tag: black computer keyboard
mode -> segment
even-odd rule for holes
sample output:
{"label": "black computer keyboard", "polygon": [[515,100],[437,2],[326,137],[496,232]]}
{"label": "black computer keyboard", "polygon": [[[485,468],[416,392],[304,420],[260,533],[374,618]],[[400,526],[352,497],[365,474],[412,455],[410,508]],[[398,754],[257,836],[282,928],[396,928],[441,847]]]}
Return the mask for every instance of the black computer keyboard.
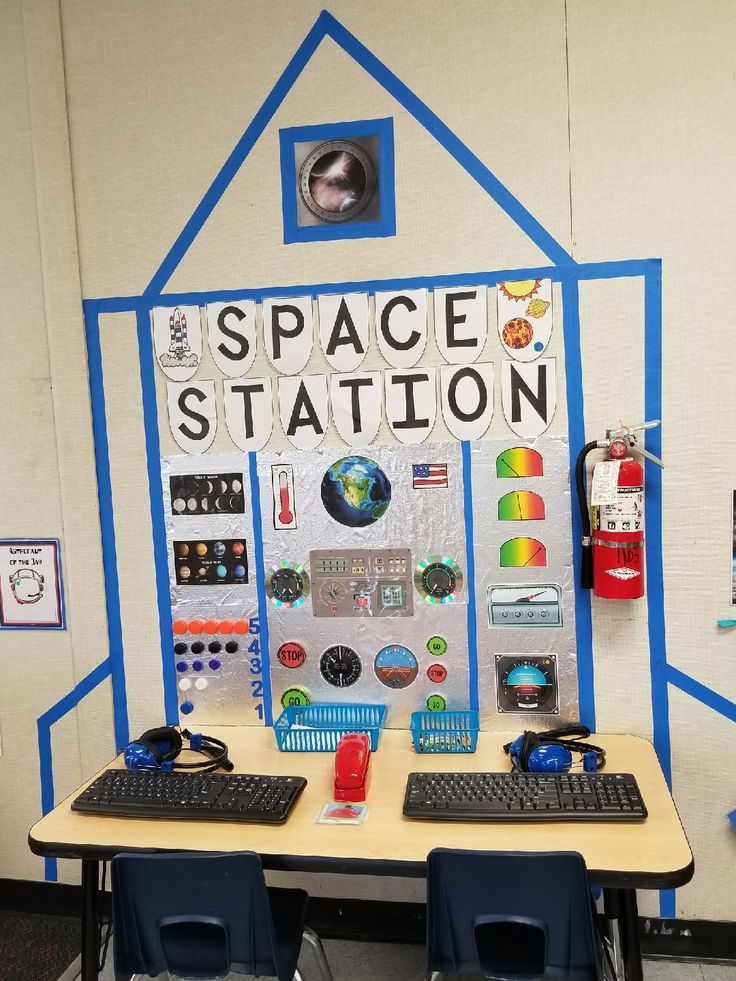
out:
{"label": "black computer keyboard", "polygon": [[140,770],[108,769],[73,801],[71,810],[99,814],[151,817],[161,817],[169,819],[228,820],[241,822],[284,823],[291,808],[308,782],[301,776],[276,776],[236,774],[171,772]]}
{"label": "black computer keyboard", "polygon": [[420,819],[478,821],[618,821],[643,820],[648,815],[635,779],[631,774],[597,773],[553,774],[508,772],[420,773],[409,773],[403,812],[407,816]]}

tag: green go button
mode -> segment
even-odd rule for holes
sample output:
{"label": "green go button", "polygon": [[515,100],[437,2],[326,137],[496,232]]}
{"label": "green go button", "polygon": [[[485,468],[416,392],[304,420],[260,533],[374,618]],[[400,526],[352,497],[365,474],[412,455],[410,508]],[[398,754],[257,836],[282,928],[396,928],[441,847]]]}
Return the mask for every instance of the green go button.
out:
{"label": "green go button", "polygon": [[448,648],[448,643],[446,639],[439,635],[434,635],[427,641],[427,650],[434,655],[441,655],[445,654]]}
{"label": "green go button", "polygon": [[436,694],[431,694],[427,699],[426,705],[429,711],[436,712],[441,712],[446,710],[447,704],[446,700],[442,695]]}
{"label": "green go button", "polygon": [[291,706],[306,706],[310,704],[310,698],[307,692],[301,688],[296,687],[285,690],[281,697],[281,703],[284,708]]}

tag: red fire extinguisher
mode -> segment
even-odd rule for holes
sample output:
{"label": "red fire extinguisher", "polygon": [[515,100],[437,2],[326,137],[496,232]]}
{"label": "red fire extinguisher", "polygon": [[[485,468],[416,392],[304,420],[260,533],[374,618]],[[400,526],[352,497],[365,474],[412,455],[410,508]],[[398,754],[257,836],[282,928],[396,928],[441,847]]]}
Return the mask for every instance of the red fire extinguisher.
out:
{"label": "red fire extinguisher", "polygon": [[[630,455],[633,450],[663,467],[661,460],[637,445],[637,433],[661,425],[660,419],[637,426],[607,431],[605,439],[586,444],[577,457],[575,476],[583,529],[581,573],[581,588],[593,589],[594,595],[608,599],[635,599],[644,596],[644,470],[641,462]],[[592,520],[588,508],[584,479],[586,458],[593,449],[606,449],[606,459],[596,463],[593,471]]]}

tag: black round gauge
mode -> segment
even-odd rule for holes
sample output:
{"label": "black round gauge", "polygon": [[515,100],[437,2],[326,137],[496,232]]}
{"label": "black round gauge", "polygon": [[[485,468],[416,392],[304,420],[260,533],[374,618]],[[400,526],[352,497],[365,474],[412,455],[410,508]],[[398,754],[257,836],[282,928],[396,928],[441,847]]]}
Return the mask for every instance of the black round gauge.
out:
{"label": "black round gauge", "polygon": [[362,664],[359,656],[356,651],[345,645],[337,645],[329,646],[320,657],[320,671],[324,679],[333,686],[343,688],[351,686],[359,679],[362,669]]}
{"label": "black round gauge", "polygon": [[270,580],[270,591],[275,599],[284,603],[293,603],[301,597],[304,589],[304,583],[302,578],[296,570],[289,568],[282,568],[272,574]]}
{"label": "black round gauge", "polygon": [[433,562],[422,571],[422,582],[427,595],[439,599],[443,599],[455,592],[456,584],[456,578],[454,572],[449,566],[439,562]]}

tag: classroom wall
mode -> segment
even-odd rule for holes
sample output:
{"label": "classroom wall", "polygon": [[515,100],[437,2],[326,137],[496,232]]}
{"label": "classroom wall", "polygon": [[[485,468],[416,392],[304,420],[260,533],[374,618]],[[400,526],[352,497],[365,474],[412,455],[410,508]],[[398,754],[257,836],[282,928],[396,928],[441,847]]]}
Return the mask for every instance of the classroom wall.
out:
{"label": "classroom wall", "polygon": [[[663,517],[667,650],[670,663],[705,687],[690,694],[668,687],[674,794],[696,857],[696,877],[675,895],[678,916],[735,919],[727,888],[736,868],[736,843],[724,817],[736,804],[721,762],[736,746],[731,641],[714,623],[731,612],[729,568],[733,469],[726,464],[735,397],[728,373],[735,348],[727,328],[734,232],[728,211],[728,176],[736,145],[729,121],[734,110],[732,38],[736,12],[728,1],[650,3],[462,2],[434,10],[426,4],[335,1],[328,9],[437,114],[579,262],[662,257],[664,286]],[[0,55],[4,127],[0,192],[11,218],[2,231],[9,404],[32,403],[21,422],[3,411],[0,536],[56,536],[62,540],[69,623],[66,633],[0,633],[7,683],[0,688],[0,778],[10,814],[0,846],[0,875],[42,877],[45,867],[25,849],[26,830],[41,811],[35,721],[106,657],[106,625],[81,305],[83,298],[140,294],[321,9],[319,3],[266,2],[170,5],[159,0],[121,4],[63,0],[59,9],[39,0],[3,4]],[[429,135],[330,40],[324,41],[168,284],[168,289],[190,291],[471,272],[540,264],[540,252]],[[303,246],[282,245],[279,175],[275,165],[279,125],[388,116],[396,120],[397,237]],[[101,318],[131,732],[161,721],[161,659],[150,639],[157,631],[134,316],[118,313]],[[586,432],[597,436],[623,412],[631,423],[644,414],[643,293],[640,280],[581,285],[581,324]],[[651,735],[653,727],[646,608],[592,603],[597,727]],[[112,754],[110,683],[105,682],[53,727],[53,771],[57,801]],[[410,887],[379,882],[366,885],[370,896],[409,896]],[[162,452],[175,452],[159,390]],[[566,432],[565,405],[560,398],[554,432]],[[318,888],[338,894],[346,884],[322,879]],[[646,896],[641,909],[659,913],[657,897]],[[76,874],[60,862],[61,879]]]}

